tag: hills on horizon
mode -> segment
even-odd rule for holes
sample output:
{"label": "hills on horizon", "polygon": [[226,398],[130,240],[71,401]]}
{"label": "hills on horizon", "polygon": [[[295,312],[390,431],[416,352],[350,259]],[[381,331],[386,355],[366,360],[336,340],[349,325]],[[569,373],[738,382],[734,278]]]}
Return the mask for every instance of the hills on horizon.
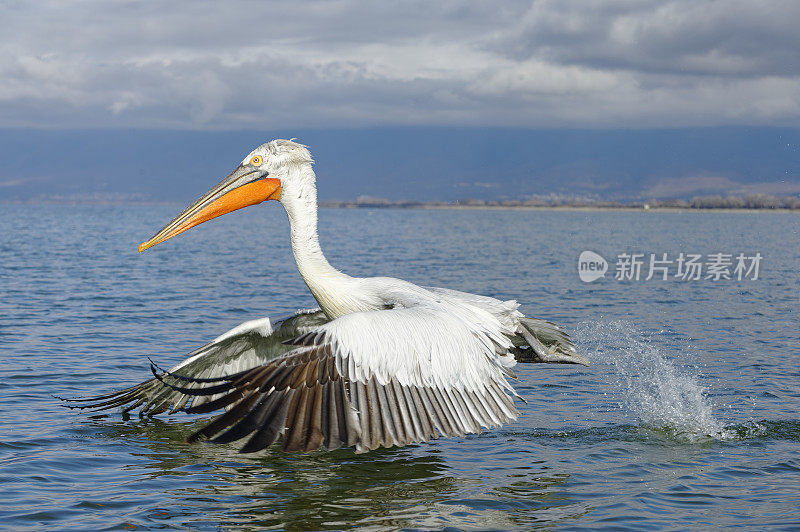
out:
{"label": "hills on horizon", "polygon": [[200,195],[228,173],[254,147],[272,138],[294,138],[310,147],[316,162],[320,200],[353,200],[361,195],[398,201],[457,201],[469,198],[497,201],[536,198],[621,201],[684,198],[702,195],[741,196],[760,193],[781,196],[800,195],[800,129],[765,127],[698,128],[623,130],[456,128],[401,128],[271,131],[61,130],[0,129],[0,201],[93,201],[187,202]]}

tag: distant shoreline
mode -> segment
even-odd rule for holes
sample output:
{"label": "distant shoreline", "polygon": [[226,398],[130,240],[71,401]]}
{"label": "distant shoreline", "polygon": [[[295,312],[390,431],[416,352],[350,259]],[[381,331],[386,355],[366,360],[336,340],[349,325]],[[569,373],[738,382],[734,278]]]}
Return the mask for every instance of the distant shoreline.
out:
{"label": "distant shoreline", "polygon": [[[371,204],[367,203],[328,201],[318,201],[319,207],[325,209],[392,210],[453,210],[476,211],[537,211],[594,212],[598,211],[619,212],[658,212],[681,213],[699,212],[742,213],[764,212],[779,213],[800,213],[800,209],[780,207],[757,207],[753,208],[739,207],[735,208],[725,207],[683,207],[634,204],[604,205],[568,204],[552,205],[476,205],[436,202],[406,202]],[[119,201],[77,200],[0,200],[0,204],[9,205],[46,206],[51,205],[74,206],[157,206],[181,208],[182,204],[177,202]]]}
{"label": "distant shoreline", "polygon": [[[639,211],[644,212],[667,212],[684,213],[705,211],[724,212],[773,212],[800,213],[799,209],[775,208],[713,208],[657,207],[645,208],[641,206],[607,206],[560,205],[544,206],[467,206],[453,205],[451,206],[434,206],[412,207],[407,209],[434,210],[497,210],[526,211],[530,210],[553,211],[600,211],[623,212]],[[338,208],[336,207],[324,207],[328,208]]]}
{"label": "distant shoreline", "polygon": [[454,203],[432,202],[410,202],[368,203],[319,201],[319,208],[344,209],[380,209],[437,210],[465,210],[486,211],[490,210],[509,211],[588,211],[631,212],[635,211],[648,212],[653,211],[683,213],[704,211],[727,212],[775,212],[800,213],[800,209],[796,208],[774,207],[753,207],[663,206],[638,203],[606,205],[578,204],[508,205],[475,205]]}

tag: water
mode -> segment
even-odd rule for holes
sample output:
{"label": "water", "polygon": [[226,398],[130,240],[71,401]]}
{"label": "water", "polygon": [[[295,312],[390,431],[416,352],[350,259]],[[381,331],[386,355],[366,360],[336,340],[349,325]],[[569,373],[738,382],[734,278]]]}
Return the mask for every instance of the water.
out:
{"label": "water", "polygon": [[[147,355],[168,366],[192,348],[245,320],[314,306],[291,261],[285,217],[276,205],[246,209],[197,228],[138,256],[135,247],[175,214],[179,207],[2,206],[0,213],[0,481],[0,527],[35,530],[170,528],[201,529],[426,529],[632,528],[637,529],[738,527],[747,529],[800,528],[800,385],[798,300],[800,215],[768,213],[713,213],[322,210],[322,243],[332,263],[354,275],[393,275],[423,284],[444,286],[519,300],[526,312],[564,324],[593,363],[590,368],[539,364],[518,366],[517,391],[526,399],[519,422],[475,436],[358,455],[345,450],[291,456],[272,449],[256,455],[238,455],[235,446],[188,445],[181,442],[202,421],[183,415],[145,419],[67,412],[50,395],[84,395],[109,391],[147,378]],[[612,261],[619,253],[761,253],[764,258],[757,281],[617,281],[611,276],[588,285],[578,280],[576,260],[588,248]]]}

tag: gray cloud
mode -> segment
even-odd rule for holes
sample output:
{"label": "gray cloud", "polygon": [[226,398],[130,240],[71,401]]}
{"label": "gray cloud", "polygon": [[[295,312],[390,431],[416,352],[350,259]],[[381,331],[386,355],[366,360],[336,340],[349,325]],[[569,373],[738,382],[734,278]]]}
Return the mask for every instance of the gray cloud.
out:
{"label": "gray cloud", "polygon": [[168,127],[197,129],[377,126],[381,125],[448,125],[622,127],[745,124],[797,126],[800,121],[800,39],[793,25],[800,19],[800,4],[792,1],[615,1],[609,2],[547,1],[492,3],[449,1],[439,2],[363,3],[347,0],[308,2],[211,2],[195,1],[109,3],[97,0],[67,1],[0,3],[4,29],[0,41],[0,126],[71,127]]}
{"label": "gray cloud", "polygon": [[797,76],[800,72],[800,34],[796,28],[796,21],[800,19],[800,3],[789,1],[751,2],[737,0],[715,1],[675,0],[667,2],[644,2],[616,1],[591,3],[566,0],[534,3],[512,28],[495,37],[495,49],[516,58],[545,57],[559,63],[579,65],[586,67],[685,76],[689,75],[747,77],[772,76]]}

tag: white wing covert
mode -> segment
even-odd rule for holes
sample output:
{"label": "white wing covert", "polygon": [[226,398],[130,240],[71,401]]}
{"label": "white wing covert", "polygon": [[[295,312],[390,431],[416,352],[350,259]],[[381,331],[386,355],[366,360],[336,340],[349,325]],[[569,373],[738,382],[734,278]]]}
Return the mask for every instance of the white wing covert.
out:
{"label": "white wing covert", "polygon": [[558,325],[546,320],[526,317],[518,310],[519,304],[514,300],[505,300],[443,288],[427,287],[428,291],[439,296],[457,300],[490,313],[506,327],[514,330],[516,334],[511,338],[517,348],[514,352],[518,362],[539,362],[562,363],[589,365],[589,360],[578,354],[573,343],[565,331]]}
{"label": "white wing covert", "polygon": [[290,340],[291,352],[257,367],[221,378],[199,379],[169,372],[157,376],[179,392],[213,400],[185,410],[200,413],[225,407],[229,409],[187,440],[210,439],[221,444],[250,436],[241,452],[257,451],[271,445],[283,433],[283,450],[296,451],[354,446],[357,452],[426,441],[442,436],[460,436],[515,420],[518,414],[509,393],[515,393],[507,381],[514,359],[508,352],[512,345],[502,324],[479,309],[439,302],[420,306],[348,314]]}

